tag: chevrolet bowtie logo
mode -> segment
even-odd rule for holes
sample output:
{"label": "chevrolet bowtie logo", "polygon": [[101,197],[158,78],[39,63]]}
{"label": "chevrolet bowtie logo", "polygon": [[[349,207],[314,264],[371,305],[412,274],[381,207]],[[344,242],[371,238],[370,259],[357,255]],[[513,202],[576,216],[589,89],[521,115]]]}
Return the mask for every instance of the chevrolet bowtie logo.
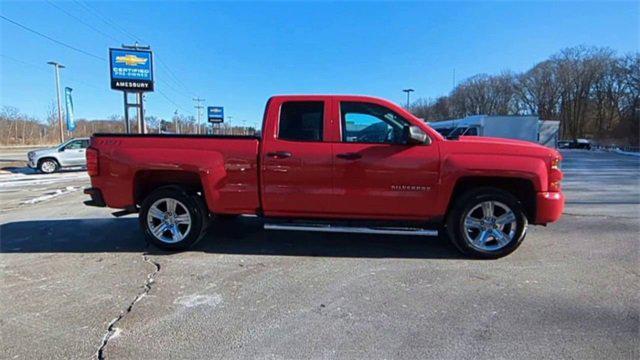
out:
{"label": "chevrolet bowtie logo", "polygon": [[129,54],[125,56],[117,56],[116,59],[116,63],[124,63],[129,66],[135,66],[146,63],[148,59],[139,57],[135,55]]}

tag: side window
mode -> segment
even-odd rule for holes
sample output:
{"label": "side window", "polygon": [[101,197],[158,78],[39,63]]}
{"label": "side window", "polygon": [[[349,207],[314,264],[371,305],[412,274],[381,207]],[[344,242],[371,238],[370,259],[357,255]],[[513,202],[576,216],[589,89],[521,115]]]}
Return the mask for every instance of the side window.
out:
{"label": "side window", "polygon": [[80,149],[82,148],[82,145],[80,140],[76,140],[71,142],[65,146],[65,150]]}
{"label": "side window", "polygon": [[312,141],[321,142],[323,138],[324,103],[320,101],[294,101],[283,103],[281,107],[279,124],[278,139],[298,141]]}
{"label": "side window", "polygon": [[90,144],[90,141],[86,139],[82,140],[81,141],[81,148],[84,149],[88,148]]}
{"label": "side window", "polygon": [[405,144],[404,131],[405,127],[410,125],[406,120],[387,108],[376,104],[360,102],[341,102],[340,106],[342,126],[342,138],[343,142],[363,143],[380,143]]}

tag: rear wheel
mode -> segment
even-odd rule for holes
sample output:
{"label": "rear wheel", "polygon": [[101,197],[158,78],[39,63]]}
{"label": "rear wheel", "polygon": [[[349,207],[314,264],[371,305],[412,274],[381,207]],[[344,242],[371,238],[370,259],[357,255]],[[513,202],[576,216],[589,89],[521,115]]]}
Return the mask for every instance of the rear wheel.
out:
{"label": "rear wheel", "polygon": [[44,159],[39,162],[38,169],[43,173],[44,173],[48,174],[53,173],[58,170],[59,166],[59,165],[55,159]]}
{"label": "rear wheel", "polygon": [[507,255],[515,250],[521,243],[526,235],[527,223],[526,215],[520,202],[511,193],[495,188],[480,188],[468,192],[459,197],[455,202],[447,220],[447,232],[452,242],[459,250],[468,255],[483,258],[497,258]]}
{"label": "rear wheel", "polygon": [[140,225],[144,232],[147,240],[160,248],[168,250],[184,250],[197,242],[203,236],[207,221],[207,210],[202,201],[194,196],[188,194],[182,189],[178,187],[164,187],[153,192],[142,203],[139,218]]}

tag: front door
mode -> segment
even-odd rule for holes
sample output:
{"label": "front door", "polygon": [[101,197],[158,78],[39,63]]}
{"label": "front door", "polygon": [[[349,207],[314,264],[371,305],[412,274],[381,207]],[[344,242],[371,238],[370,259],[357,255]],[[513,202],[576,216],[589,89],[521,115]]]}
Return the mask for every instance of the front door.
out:
{"label": "front door", "polygon": [[59,157],[62,166],[81,166],[86,165],[86,149],[89,144],[89,140],[83,139],[79,139],[70,142],[64,146],[63,150]]}
{"label": "front door", "polygon": [[340,102],[337,106],[341,123],[341,141],[333,144],[333,155],[334,193],[332,197],[332,212],[346,216],[377,219],[407,219],[424,220],[433,215],[436,197],[439,161],[437,144],[407,145],[404,136],[404,127],[411,125],[408,121],[384,106],[365,102]]}
{"label": "front door", "polygon": [[329,210],[332,187],[332,166],[331,143],[325,142],[325,125],[328,114],[328,100],[310,98],[303,101],[288,101],[270,104],[267,116],[271,119],[266,123],[278,125],[265,130],[261,151],[262,181],[262,197],[265,216],[301,216],[320,217]]}

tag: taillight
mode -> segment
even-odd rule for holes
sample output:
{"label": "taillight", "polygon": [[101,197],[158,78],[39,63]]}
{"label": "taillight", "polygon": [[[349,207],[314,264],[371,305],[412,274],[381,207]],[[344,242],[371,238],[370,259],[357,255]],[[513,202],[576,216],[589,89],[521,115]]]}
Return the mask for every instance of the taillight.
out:
{"label": "taillight", "polygon": [[87,173],[91,176],[95,176],[99,175],[99,162],[98,157],[99,153],[97,149],[91,148],[87,148],[86,152],[87,168]]}

